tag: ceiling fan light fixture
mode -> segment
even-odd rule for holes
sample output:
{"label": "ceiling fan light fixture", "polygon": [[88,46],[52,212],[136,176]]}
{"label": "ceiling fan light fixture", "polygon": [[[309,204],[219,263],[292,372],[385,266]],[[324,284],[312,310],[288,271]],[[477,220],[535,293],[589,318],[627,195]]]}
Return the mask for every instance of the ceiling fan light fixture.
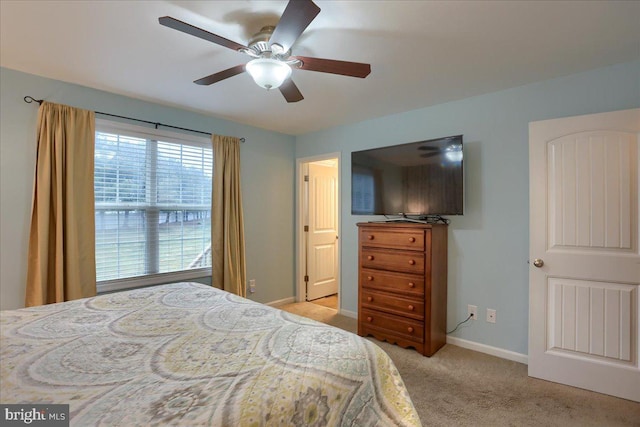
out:
{"label": "ceiling fan light fixture", "polygon": [[290,77],[292,71],[290,66],[284,62],[269,58],[259,58],[249,61],[246,65],[246,70],[252,77],[256,84],[268,90],[280,87],[286,79]]}
{"label": "ceiling fan light fixture", "polygon": [[463,154],[461,145],[451,145],[446,148],[445,152],[445,156],[449,161],[454,162],[461,162],[463,158]]}

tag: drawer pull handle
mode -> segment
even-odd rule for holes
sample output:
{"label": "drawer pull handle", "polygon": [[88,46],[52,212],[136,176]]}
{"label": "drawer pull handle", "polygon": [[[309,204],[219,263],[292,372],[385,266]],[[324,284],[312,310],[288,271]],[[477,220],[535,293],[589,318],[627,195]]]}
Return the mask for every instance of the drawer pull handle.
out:
{"label": "drawer pull handle", "polygon": [[410,237],[409,240],[410,243],[412,243],[416,241],[415,237]]}
{"label": "drawer pull handle", "polygon": [[413,305],[409,305],[408,308],[411,312],[412,311],[414,310],[414,306]]}
{"label": "drawer pull handle", "polygon": [[368,235],[368,240],[374,240],[374,235]]}
{"label": "drawer pull handle", "polygon": [[408,327],[407,330],[409,333],[413,333],[414,332],[414,328],[412,327]]}
{"label": "drawer pull handle", "polygon": [[410,261],[409,259],[409,263],[410,265],[414,265],[416,264],[415,260],[411,259]]}
{"label": "drawer pull handle", "polygon": [[415,286],[416,285],[412,282],[411,282],[407,285],[411,288],[414,288]]}
{"label": "drawer pull handle", "polygon": [[368,276],[367,279],[369,281],[373,281],[374,280],[373,276]]}
{"label": "drawer pull handle", "polygon": [[372,302],[373,301],[373,297],[369,296],[368,295],[367,300],[368,302]]}
{"label": "drawer pull handle", "polygon": [[368,322],[372,322],[373,320],[374,319],[370,316],[366,318],[368,319],[367,320]]}
{"label": "drawer pull handle", "polygon": [[374,260],[374,256],[373,255],[369,255],[368,254],[367,259],[371,261],[372,260]]}

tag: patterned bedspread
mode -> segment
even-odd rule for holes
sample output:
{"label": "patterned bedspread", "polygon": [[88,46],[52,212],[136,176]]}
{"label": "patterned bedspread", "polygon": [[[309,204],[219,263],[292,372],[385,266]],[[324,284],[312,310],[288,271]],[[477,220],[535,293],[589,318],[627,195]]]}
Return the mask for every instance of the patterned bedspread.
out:
{"label": "patterned bedspread", "polygon": [[201,426],[327,426],[420,425],[419,419],[396,368],[386,354],[372,343],[348,332],[253,302],[208,286],[192,283],[179,283],[111,294],[58,304],[1,312],[0,373],[0,402],[5,403],[70,403],[71,425],[135,426],[158,425]]}

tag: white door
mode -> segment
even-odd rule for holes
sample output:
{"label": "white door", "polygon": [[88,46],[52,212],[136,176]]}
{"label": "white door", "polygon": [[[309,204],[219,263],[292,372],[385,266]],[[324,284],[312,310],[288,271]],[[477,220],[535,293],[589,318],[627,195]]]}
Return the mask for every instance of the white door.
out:
{"label": "white door", "polygon": [[638,179],[638,164],[640,121],[640,109],[635,109],[530,123],[530,264],[529,375],[548,380],[633,400],[640,401],[639,339],[639,287],[640,281]]}
{"label": "white door", "polygon": [[308,212],[307,277],[307,301],[338,293],[338,287],[338,199],[338,168],[334,161],[309,163]]}

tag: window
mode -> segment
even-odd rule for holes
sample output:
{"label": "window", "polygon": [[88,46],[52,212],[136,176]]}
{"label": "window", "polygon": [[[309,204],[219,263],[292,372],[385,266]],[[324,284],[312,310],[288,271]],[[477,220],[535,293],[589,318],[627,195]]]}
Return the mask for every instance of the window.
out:
{"label": "window", "polygon": [[376,208],[375,204],[376,184],[373,170],[368,168],[357,165],[353,165],[352,170],[352,214],[374,214]]}
{"label": "window", "polygon": [[211,257],[210,249],[211,235],[212,148],[209,140],[150,129],[100,121],[96,121],[95,158],[95,176],[96,270],[99,291],[110,290],[210,275]]}

